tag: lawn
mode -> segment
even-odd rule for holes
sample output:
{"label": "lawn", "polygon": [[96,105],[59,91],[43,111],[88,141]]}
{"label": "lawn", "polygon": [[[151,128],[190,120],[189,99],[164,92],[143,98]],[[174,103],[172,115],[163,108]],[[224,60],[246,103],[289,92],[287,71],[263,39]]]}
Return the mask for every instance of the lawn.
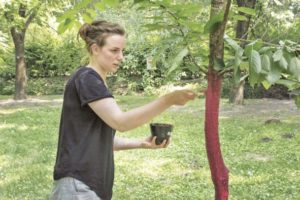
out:
{"label": "lawn", "polygon": [[[220,116],[220,139],[225,162],[230,171],[230,200],[256,200],[261,199],[296,200],[300,199],[300,112],[274,109],[263,112],[261,108],[246,112],[238,112],[224,100],[221,107],[223,110]],[[174,124],[174,130],[171,144],[167,149],[159,150],[136,150],[115,152],[116,170],[113,200],[171,200],[175,199],[190,200],[205,200],[214,199],[214,192],[205,150],[204,135],[204,99],[198,99],[183,107],[173,107],[151,122],[165,122]],[[0,107],[0,200],[7,200],[31,200],[48,199],[52,186],[52,173],[56,154],[58,125],[61,111],[60,100],[56,104],[18,105]],[[141,105],[153,99],[153,97],[118,96],[117,100],[124,110]],[[144,137],[149,134],[149,123],[128,132],[116,134],[126,137]],[[259,105],[259,101],[249,99],[244,107],[240,107],[239,111],[245,110],[249,107]],[[281,123],[266,124],[263,122],[272,117],[280,118]],[[50,97],[51,100],[60,97]],[[278,107],[285,107],[279,103]]]}

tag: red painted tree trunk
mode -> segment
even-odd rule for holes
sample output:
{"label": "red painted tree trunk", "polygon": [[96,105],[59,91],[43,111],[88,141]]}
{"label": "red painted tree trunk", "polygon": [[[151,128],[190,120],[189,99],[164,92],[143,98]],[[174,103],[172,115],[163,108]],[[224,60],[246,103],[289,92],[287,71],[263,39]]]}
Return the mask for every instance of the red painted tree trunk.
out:
{"label": "red painted tree trunk", "polygon": [[228,200],[228,170],[225,165],[221,153],[219,140],[218,133],[218,126],[219,106],[221,86],[222,78],[215,73],[209,71],[208,76],[208,87],[206,93],[206,100],[205,123],[205,135],[207,154],[209,162],[211,173],[212,178],[215,188],[215,200]]}
{"label": "red painted tree trunk", "polygon": [[222,23],[216,24],[214,29],[210,31],[210,52],[208,72],[207,76],[208,78],[208,87],[206,93],[206,100],[205,123],[205,133],[206,147],[212,178],[214,184],[215,190],[215,200],[227,200],[229,195],[228,186],[229,179],[228,170],[225,165],[221,154],[219,138],[218,133],[218,124],[219,106],[222,76],[217,73],[219,72],[214,70],[214,66],[218,63],[223,62],[224,54],[224,40],[223,38],[231,4],[231,0],[211,0],[211,10],[210,17],[211,19],[215,16],[223,12],[224,12],[224,17]]}

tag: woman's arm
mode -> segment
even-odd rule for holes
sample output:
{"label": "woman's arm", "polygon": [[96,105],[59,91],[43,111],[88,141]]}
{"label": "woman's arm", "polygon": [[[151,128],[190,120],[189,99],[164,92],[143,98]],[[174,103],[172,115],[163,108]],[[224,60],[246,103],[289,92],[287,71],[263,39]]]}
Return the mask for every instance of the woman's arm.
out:
{"label": "woman's arm", "polygon": [[159,145],[156,145],[155,142],[156,137],[151,137],[151,136],[144,139],[132,139],[115,137],[114,140],[114,145],[113,147],[114,151],[122,150],[139,149],[137,148],[144,149],[152,149],[165,148],[169,145],[170,141],[170,138],[167,142],[167,140],[162,141],[164,142]]}
{"label": "woman's arm", "polygon": [[89,105],[94,112],[104,121],[110,126],[118,131],[122,132],[130,130],[150,121],[153,118],[164,111],[168,108],[173,105],[182,105],[186,104],[189,100],[193,100],[195,98],[196,94],[191,91],[187,90],[180,90],[168,94],[161,97],[145,105],[131,110],[126,112],[122,112],[122,111],[119,107],[116,102],[114,98],[108,98],[102,99],[89,103]]}

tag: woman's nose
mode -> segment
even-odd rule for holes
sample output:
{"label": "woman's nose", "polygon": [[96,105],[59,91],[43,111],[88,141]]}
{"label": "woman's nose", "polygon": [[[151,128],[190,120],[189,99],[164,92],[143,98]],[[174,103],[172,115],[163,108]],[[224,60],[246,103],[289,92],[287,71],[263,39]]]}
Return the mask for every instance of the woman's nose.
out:
{"label": "woman's nose", "polygon": [[124,56],[122,51],[118,54],[117,58],[118,60],[123,61],[124,60]]}

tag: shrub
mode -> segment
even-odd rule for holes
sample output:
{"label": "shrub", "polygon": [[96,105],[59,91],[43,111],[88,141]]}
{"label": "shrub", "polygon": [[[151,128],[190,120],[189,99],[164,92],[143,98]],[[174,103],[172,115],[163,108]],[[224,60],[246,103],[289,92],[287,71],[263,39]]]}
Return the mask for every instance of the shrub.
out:
{"label": "shrub", "polygon": [[[247,99],[253,99],[266,98],[285,99],[289,98],[289,93],[288,89],[284,86],[276,84],[272,86],[267,90],[261,85],[256,85],[255,87],[251,87],[249,83],[246,81],[244,88],[244,98]],[[229,98],[232,91],[233,85],[234,87],[233,82],[231,78],[227,77],[223,80],[222,91],[222,98]]]}
{"label": "shrub", "polygon": [[27,93],[30,95],[38,95],[36,96],[43,95],[59,95],[63,94],[65,83],[67,79],[67,77],[53,77],[49,78],[33,78],[28,80],[28,84]]}
{"label": "shrub", "polygon": [[28,72],[28,76],[36,78],[41,77],[64,76],[69,75],[81,64],[81,60],[84,56],[82,49],[82,45],[70,37],[64,36],[64,37],[41,35],[42,36],[34,40],[30,40],[28,41],[25,49],[26,61]]}

